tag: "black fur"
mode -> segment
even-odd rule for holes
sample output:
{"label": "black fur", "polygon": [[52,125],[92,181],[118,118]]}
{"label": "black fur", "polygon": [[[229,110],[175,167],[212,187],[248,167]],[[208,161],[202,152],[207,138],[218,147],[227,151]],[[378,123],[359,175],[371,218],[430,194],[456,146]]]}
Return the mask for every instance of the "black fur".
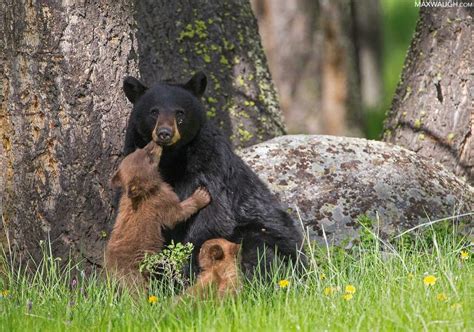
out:
{"label": "black fur", "polygon": [[[197,187],[206,186],[212,198],[211,203],[190,220],[166,235],[168,240],[191,242],[195,245],[193,267],[197,270],[196,259],[201,245],[208,239],[222,237],[235,242],[242,242],[242,270],[248,277],[252,276],[257,263],[257,251],[265,247],[266,262],[271,262],[277,246],[278,253],[294,261],[297,256],[297,249],[301,246],[302,237],[298,227],[252,170],[234,153],[228,140],[219,129],[206,119],[204,109],[198,99],[204,91],[206,83],[205,75],[199,72],[190,81],[183,85],[158,84],[149,89],[142,85],[133,87],[132,92],[128,91],[129,85],[124,84],[125,93],[134,104],[127,130],[124,154],[128,154],[146,145],[151,139],[157,120],[149,111],[155,106],[164,112],[172,112],[173,108],[184,109],[186,119],[178,127],[181,138],[175,145],[164,147],[160,164],[160,172],[165,181],[172,185],[175,191],[181,199],[190,196]],[[135,91],[142,91],[141,95],[136,95]]]}

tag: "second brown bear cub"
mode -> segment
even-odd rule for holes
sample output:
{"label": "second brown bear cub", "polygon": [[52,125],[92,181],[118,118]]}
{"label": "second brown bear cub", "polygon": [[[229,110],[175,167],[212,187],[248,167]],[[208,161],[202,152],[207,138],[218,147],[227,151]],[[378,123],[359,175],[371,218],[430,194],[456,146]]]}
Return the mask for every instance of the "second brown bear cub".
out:
{"label": "second brown bear cub", "polygon": [[238,261],[240,245],[235,243],[230,242],[222,238],[207,240],[202,246],[199,253],[199,264],[201,271],[196,281],[195,285],[191,287],[187,290],[187,294],[203,298],[207,297],[217,291],[217,295],[221,298],[227,295],[235,295],[241,286],[238,268]]}
{"label": "second brown bear cub", "polygon": [[112,233],[105,252],[105,266],[107,271],[117,278],[121,285],[129,289],[138,288],[144,288],[146,277],[139,272],[139,265],[147,252],[153,254],[161,251],[164,241],[161,228],[174,228],[177,223],[184,221],[210,203],[210,196],[205,189],[199,188],[187,199],[181,202],[171,187],[161,179],[158,169],[162,148],[153,142],[127,156],[121,163],[118,170],[112,178],[112,186],[123,189],[118,212]]}

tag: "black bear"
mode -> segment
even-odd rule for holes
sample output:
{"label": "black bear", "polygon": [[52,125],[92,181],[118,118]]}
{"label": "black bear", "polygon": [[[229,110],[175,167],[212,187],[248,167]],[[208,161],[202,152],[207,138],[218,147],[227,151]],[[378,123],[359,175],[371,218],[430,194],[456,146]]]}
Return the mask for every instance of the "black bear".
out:
{"label": "black bear", "polygon": [[[126,133],[124,155],[144,146],[152,140],[163,147],[160,172],[164,180],[172,186],[181,200],[190,196],[197,187],[206,187],[211,196],[211,203],[183,224],[178,225],[174,230],[166,234],[168,240],[191,242],[194,246],[192,265],[192,272],[198,272],[197,258],[201,245],[209,239],[222,238],[235,242],[242,243],[241,269],[245,276],[252,277],[257,266],[265,272],[273,260],[277,248],[278,256],[295,261],[302,243],[302,234],[298,226],[282,208],[266,186],[248,166],[235,154],[229,141],[213,123],[207,120],[205,111],[200,101],[207,84],[207,78],[202,72],[198,72],[185,84],[158,83],[149,88],[133,77],[125,78],[123,88],[126,96],[134,105],[130,116]],[[258,260],[257,252],[265,252],[264,259]]]}

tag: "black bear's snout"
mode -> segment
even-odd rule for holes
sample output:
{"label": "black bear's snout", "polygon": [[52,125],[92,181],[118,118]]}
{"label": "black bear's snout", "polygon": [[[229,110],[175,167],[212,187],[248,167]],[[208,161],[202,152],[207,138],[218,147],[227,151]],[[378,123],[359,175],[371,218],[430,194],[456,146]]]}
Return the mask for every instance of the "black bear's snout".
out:
{"label": "black bear's snout", "polygon": [[158,143],[162,144],[166,144],[169,143],[172,137],[172,132],[170,128],[161,128],[157,130],[157,134],[156,134],[158,141]]}

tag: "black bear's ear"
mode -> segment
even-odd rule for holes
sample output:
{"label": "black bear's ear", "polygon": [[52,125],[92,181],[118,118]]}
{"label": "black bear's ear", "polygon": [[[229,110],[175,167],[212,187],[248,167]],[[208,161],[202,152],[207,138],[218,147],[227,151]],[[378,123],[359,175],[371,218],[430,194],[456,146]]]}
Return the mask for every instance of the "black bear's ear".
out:
{"label": "black bear's ear", "polygon": [[207,78],[205,74],[203,72],[199,71],[185,84],[182,87],[194,94],[196,97],[200,98],[204,94],[207,84]]}
{"label": "black bear's ear", "polygon": [[147,87],[134,77],[129,76],[124,79],[123,85],[123,89],[126,96],[130,102],[135,103],[144,93],[147,89]]}
{"label": "black bear's ear", "polygon": [[216,244],[216,245],[211,246],[209,249],[209,256],[214,260],[222,260],[224,257],[224,252],[221,246]]}

